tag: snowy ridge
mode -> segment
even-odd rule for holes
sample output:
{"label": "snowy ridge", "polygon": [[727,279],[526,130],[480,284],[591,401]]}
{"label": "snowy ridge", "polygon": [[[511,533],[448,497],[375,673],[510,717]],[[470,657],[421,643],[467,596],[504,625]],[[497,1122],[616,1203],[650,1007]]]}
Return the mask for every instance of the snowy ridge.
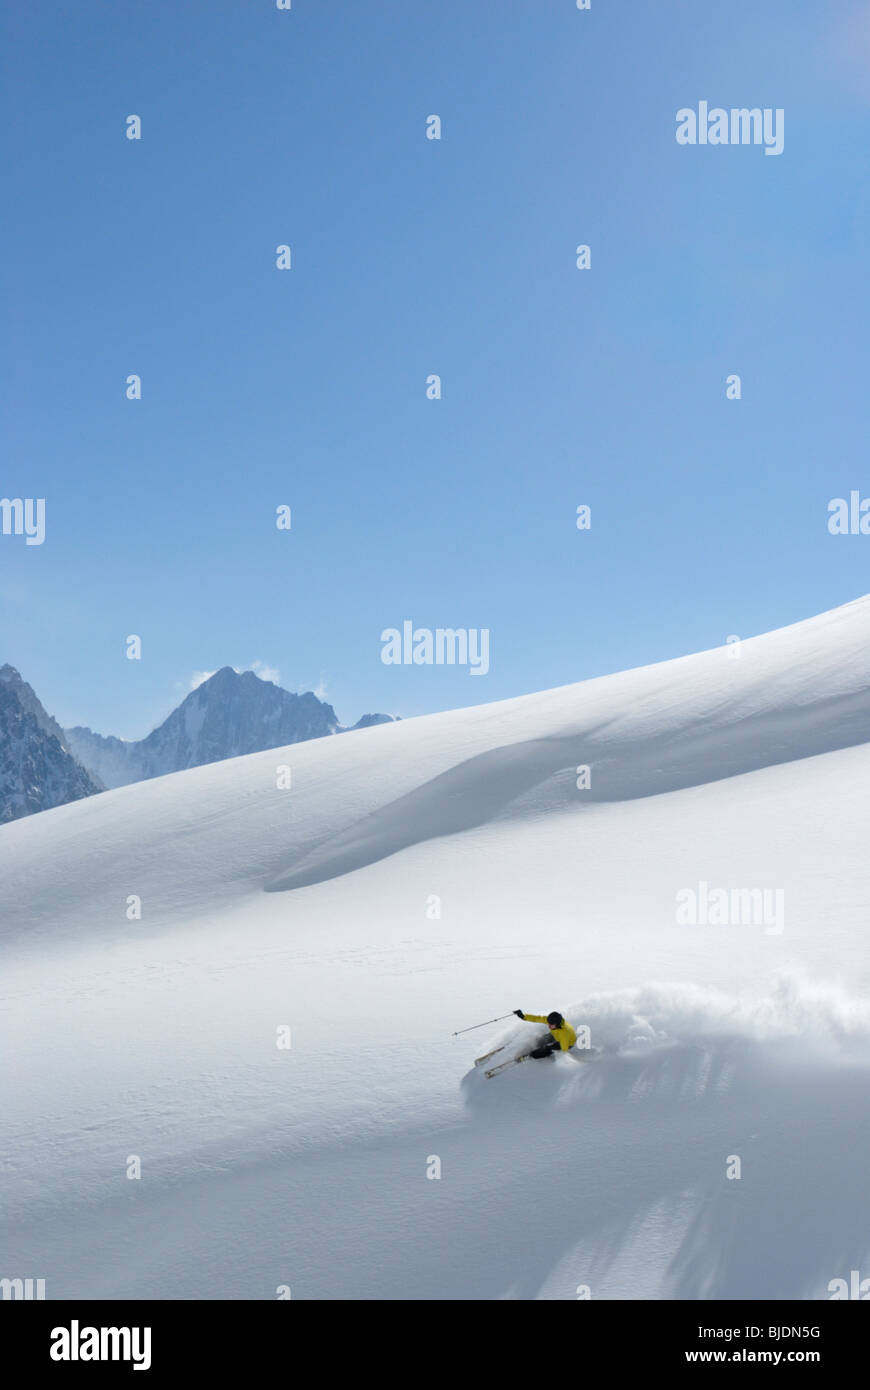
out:
{"label": "snowy ridge", "polygon": [[[0,844],[0,868],[20,905],[19,914],[0,929],[30,936],[43,922],[62,934],[71,912],[58,921],[56,902],[107,903],[119,875],[149,897],[157,920],[166,923],[225,906],[255,888],[277,891],[316,884],[356,870],[430,839],[466,831],[504,816],[527,821],[557,812],[575,816],[595,802],[645,797],[870,740],[870,599],[866,598],[797,625],[745,642],[737,659],[724,648],[531,696],[362,730],[351,743],[327,738],[213,764],[130,790],[118,787],[87,807],[60,807],[46,824],[10,826]],[[102,852],[84,868],[79,848],[86,821]],[[591,787],[578,793],[573,769],[581,763],[592,766]],[[293,792],[276,788],[276,766],[292,766]],[[105,917],[92,909],[77,930],[98,930]],[[143,818],[149,828],[144,840],[137,830]]]}
{"label": "snowy ridge", "polygon": [[[426,838],[467,830],[511,809],[516,813],[576,808],[575,765],[588,764],[595,771],[583,800],[590,802],[654,795],[870,740],[870,603],[866,599],[818,620],[723,649],[488,708],[495,717],[510,708],[513,739],[466,759],[335,836],[267,884],[269,892],[307,886],[359,868]],[[533,710],[538,737],[516,741],[516,734]],[[832,628],[842,640],[831,644]]]}

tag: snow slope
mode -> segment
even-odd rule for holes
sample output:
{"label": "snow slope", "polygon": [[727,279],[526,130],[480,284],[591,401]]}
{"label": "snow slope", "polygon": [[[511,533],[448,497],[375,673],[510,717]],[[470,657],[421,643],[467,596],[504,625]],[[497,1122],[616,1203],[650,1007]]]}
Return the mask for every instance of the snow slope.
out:
{"label": "snow slope", "polygon": [[[870,599],[740,645],[520,699],[360,731],[355,739],[310,741],[125,787],[0,828],[3,1043],[16,1055],[3,1121],[2,1276],[45,1277],[48,1297],[272,1298],[286,1284],[295,1298],[575,1298],[581,1285],[600,1298],[827,1297],[828,1281],[870,1266],[866,1155],[870,1132],[870,960],[866,834],[870,755]],[[471,1065],[506,1025],[452,1039],[451,1031],[518,1007],[539,1013],[558,1007],[608,1049],[602,1060],[531,1063],[487,1082]],[[777,918],[681,926],[676,895],[699,886],[780,894]],[[531,1037],[541,1029],[512,1020],[504,1036]],[[141,920],[127,920],[129,895],[141,898]],[[126,1178],[130,1155],[141,1158],[141,1180]],[[589,765],[592,786],[577,789],[578,766]],[[275,1046],[280,1027],[290,1027],[292,1047]]]}

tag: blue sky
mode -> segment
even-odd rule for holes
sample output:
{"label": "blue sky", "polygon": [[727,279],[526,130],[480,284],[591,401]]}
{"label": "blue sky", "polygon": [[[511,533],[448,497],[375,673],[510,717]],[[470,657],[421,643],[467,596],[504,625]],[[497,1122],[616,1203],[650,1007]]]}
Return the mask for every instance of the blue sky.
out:
{"label": "blue sky", "polygon": [[[867,592],[870,537],[827,534],[828,499],[870,489],[867,448],[870,192],[870,28],[865,4],[743,0],[719,6],[598,0],[584,13],[570,0],[295,0],[289,13],[267,0],[87,0],[74,6],[22,0],[4,6],[7,340],[1,497],[46,497],[45,544],[0,535],[0,659],[15,664],[60,721],[139,738],[180,700],[197,671],[262,662],[290,689],[320,688],[347,723],[371,709],[413,714],[507,697],[716,645],[806,617]],[[760,147],[679,147],[674,113],[699,102],[785,109],[784,153],[769,158]],[[408,618],[420,626],[490,629],[491,670],[382,664],[380,633]],[[744,398],[726,401],[725,377],[740,373]],[[127,634],[142,636],[143,660],[125,659]],[[124,398],[128,374],[142,375],[142,401]],[[276,246],[292,246],[293,270],[275,269]],[[292,506],[292,531],[275,529],[275,507]],[[592,269],[575,269],[577,244],[592,246]],[[428,374],[442,376],[443,399],[426,400]],[[142,117],[142,140],[125,139],[127,115]],[[579,503],[593,508],[589,533],[574,526]],[[442,140],[424,138],[429,114],[442,117]]]}

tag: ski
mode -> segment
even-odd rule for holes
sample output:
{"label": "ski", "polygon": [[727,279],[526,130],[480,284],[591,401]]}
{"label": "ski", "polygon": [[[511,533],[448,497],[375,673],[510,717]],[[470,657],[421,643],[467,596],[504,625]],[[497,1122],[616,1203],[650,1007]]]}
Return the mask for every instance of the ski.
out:
{"label": "ski", "polygon": [[529,1054],[520,1054],[522,1055],[507,1060],[485,1071],[485,1078],[491,1078],[508,1068],[529,1059]]}
{"label": "ski", "polygon": [[[530,1058],[530,1054],[521,1054],[521,1055],[507,1060],[485,1071],[485,1078],[491,1078],[508,1068]],[[570,1054],[580,1061],[590,1062],[602,1054],[603,1048],[590,1048],[571,1050]],[[561,1055],[557,1052],[556,1056]],[[482,1061],[487,1059],[483,1057]],[[496,1049],[500,1051],[504,1049]]]}
{"label": "ski", "polygon": [[498,1053],[503,1051],[506,1045],[505,1043],[476,1059],[474,1063],[476,1067],[480,1066]]}

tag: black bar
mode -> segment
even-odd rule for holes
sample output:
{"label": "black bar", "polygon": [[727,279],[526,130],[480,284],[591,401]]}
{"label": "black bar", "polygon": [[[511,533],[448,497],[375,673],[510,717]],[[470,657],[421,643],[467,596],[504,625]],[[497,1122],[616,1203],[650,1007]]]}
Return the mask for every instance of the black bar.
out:
{"label": "black bar", "polygon": [[[299,1378],[313,1355],[323,1375],[333,1375],[345,1361],[407,1380],[443,1364],[456,1378],[458,1348],[452,1337],[460,1331],[472,1334],[478,1351],[516,1370],[514,1358],[534,1348],[539,1371],[562,1378],[603,1363],[616,1375],[639,1369],[668,1376],[678,1367],[702,1376],[711,1367],[739,1373],[747,1368],[789,1369],[798,1365],[828,1376],[861,1362],[870,1323],[858,1301],[792,1302],[684,1302],[578,1301],[570,1312],[530,1310],[518,1320],[516,1301],[480,1302],[337,1302],[109,1301],[0,1302],[0,1325],[5,1365],[14,1357],[24,1371],[132,1375],[137,1357],[144,1372],[155,1377],[187,1372],[224,1378],[262,1364],[285,1365],[289,1377]],[[98,1342],[87,1329],[126,1329],[130,1338],[117,1337],[117,1348],[128,1360],[53,1359],[51,1352],[113,1351],[113,1334]],[[553,1343],[526,1342],[544,1333],[557,1336]],[[408,1336],[419,1337],[409,1351],[400,1349]]]}

